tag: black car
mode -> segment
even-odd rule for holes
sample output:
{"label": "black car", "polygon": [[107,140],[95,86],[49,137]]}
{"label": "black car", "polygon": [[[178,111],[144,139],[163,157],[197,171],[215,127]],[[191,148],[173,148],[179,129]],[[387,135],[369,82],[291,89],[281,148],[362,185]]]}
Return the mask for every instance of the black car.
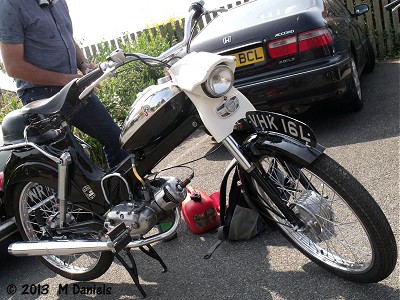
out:
{"label": "black car", "polygon": [[207,51],[225,55],[235,55],[237,59],[235,78],[235,86],[250,99],[257,108],[275,110],[290,114],[300,113],[308,109],[313,104],[325,101],[335,101],[348,110],[360,110],[363,105],[359,76],[363,72],[373,71],[375,64],[375,57],[373,48],[364,30],[364,25],[357,20],[357,17],[369,12],[367,3],[354,6],[354,13],[350,13],[340,0],[259,0],[246,3],[221,14],[213,20],[193,39],[189,51]]}

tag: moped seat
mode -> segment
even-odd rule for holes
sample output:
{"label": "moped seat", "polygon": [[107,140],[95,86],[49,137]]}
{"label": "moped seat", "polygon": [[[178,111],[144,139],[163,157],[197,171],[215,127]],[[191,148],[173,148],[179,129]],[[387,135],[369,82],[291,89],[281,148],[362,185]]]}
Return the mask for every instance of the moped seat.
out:
{"label": "moped seat", "polygon": [[72,81],[65,86],[55,95],[49,98],[40,100],[34,101],[26,105],[20,109],[21,114],[42,114],[47,115],[56,113],[60,111],[64,104],[70,91],[71,87],[76,81]]}

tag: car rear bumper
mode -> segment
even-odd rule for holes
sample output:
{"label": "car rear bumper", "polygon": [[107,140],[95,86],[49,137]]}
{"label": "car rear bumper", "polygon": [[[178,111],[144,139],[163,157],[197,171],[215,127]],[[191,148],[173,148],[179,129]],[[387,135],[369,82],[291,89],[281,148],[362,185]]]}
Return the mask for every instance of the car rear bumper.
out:
{"label": "car rear bumper", "polygon": [[13,218],[6,220],[8,221],[0,222],[0,241],[4,240],[5,239],[11,235],[18,231],[17,226],[15,222],[15,218],[13,216]]}
{"label": "car rear bumper", "polygon": [[346,53],[338,53],[332,56],[278,70],[241,79],[235,80],[235,86],[252,101],[255,106],[260,109],[278,110],[290,113],[300,112],[302,107],[309,106],[318,102],[332,101],[338,98],[347,91],[351,74],[350,56]]}

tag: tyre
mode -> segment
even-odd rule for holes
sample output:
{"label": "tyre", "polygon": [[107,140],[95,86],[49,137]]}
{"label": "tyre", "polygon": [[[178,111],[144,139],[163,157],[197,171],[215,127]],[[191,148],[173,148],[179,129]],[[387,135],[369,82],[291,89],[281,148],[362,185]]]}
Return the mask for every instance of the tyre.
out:
{"label": "tyre", "polygon": [[[53,228],[57,228],[57,224],[59,211],[55,192],[52,188],[31,182],[25,182],[17,184],[14,194],[14,212],[17,225],[24,240],[29,241],[60,239],[97,239],[96,233],[92,233],[57,234]],[[48,268],[64,277],[75,280],[82,281],[88,281],[97,278],[106,272],[110,266],[114,257],[111,252],[93,252],[89,253],[60,256],[51,255],[43,256],[39,258]],[[87,221],[96,218],[93,213],[81,206],[74,204],[68,203],[67,208],[66,222],[70,225],[78,224],[82,221]]]}
{"label": "tyre", "polygon": [[358,69],[357,65],[353,56],[352,55],[350,59],[351,67],[351,77],[349,85],[349,88],[347,92],[343,97],[344,97],[345,101],[343,104],[345,105],[344,110],[351,112],[355,112],[361,110],[363,106],[363,100],[362,95],[360,78]]}
{"label": "tyre", "polygon": [[376,61],[375,53],[372,45],[369,39],[367,39],[367,44],[366,42],[368,57],[367,55],[367,60],[365,65],[364,68],[363,72],[368,73],[372,72],[374,70]]}
{"label": "tyre", "polygon": [[356,282],[365,283],[377,282],[389,276],[395,267],[397,256],[397,248],[394,236],[388,221],[379,206],[361,184],[337,163],[323,154],[306,168],[298,168],[291,164],[272,158],[260,159],[258,167],[263,169],[264,177],[268,177],[274,184],[280,192],[280,197],[293,211],[305,225],[298,230],[278,212],[277,207],[257,183],[252,179],[254,188],[252,198],[262,215],[275,222],[278,228],[292,244],[311,260],[337,276]]}

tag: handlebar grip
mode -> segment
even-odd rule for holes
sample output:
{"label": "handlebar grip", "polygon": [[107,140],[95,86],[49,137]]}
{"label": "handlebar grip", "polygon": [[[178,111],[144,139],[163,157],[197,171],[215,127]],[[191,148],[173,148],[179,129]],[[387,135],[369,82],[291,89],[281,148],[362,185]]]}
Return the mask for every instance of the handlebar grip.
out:
{"label": "handlebar grip", "polygon": [[204,10],[204,1],[200,1],[192,3],[189,9],[189,11],[194,10],[195,12],[194,16],[192,17],[195,19],[197,19],[203,14]]}
{"label": "handlebar grip", "polygon": [[88,86],[103,75],[104,72],[103,71],[100,66],[86,75],[85,75],[77,80],[76,83],[79,89],[80,89],[84,88]]}

